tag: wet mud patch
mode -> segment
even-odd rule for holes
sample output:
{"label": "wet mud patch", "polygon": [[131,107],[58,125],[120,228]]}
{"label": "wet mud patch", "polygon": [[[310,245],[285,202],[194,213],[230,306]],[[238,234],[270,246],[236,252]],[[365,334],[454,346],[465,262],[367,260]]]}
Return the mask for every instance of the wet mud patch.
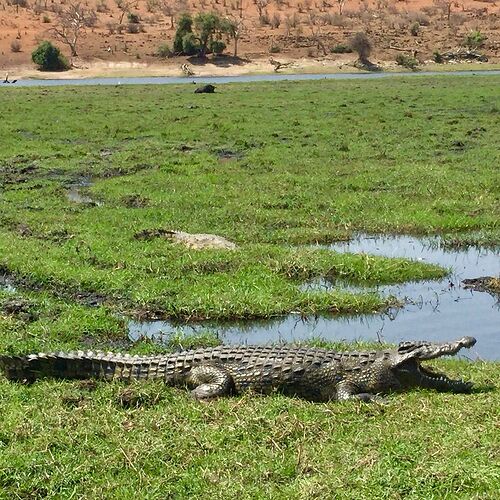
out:
{"label": "wet mud patch", "polygon": [[0,265],[0,290],[2,290],[2,284],[6,291],[12,291],[23,290],[37,292],[46,291],[56,298],[65,300],[69,300],[88,307],[97,307],[111,303],[119,303],[120,299],[107,296],[98,292],[72,289],[66,284],[60,283],[44,283],[27,276],[18,275],[12,272],[4,266]]}
{"label": "wet mud patch", "polygon": [[57,244],[62,244],[69,240],[73,239],[75,235],[64,228],[50,230],[45,232],[40,232],[34,229],[29,225],[23,222],[19,222],[10,218],[5,218],[0,221],[0,225],[4,227],[17,236],[21,238],[32,238],[51,242]]}
{"label": "wet mud patch", "polygon": [[220,149],[215,152],[215,153],[217,157],[220,162],[225,163],[223,162],[235,161],[243,159],[245,155],[240,151],[229,149]]}
{"label": "wet mud patch", "polygon": [[470,289],[481,292],[486,292],[496,296],[500,299],[500,276],[496,277],[487,276],[483,277],[467,279],[462,280],[462,283],[466,289]]}
{"label": "wet mud patch", "polygon": [[177,146],[175,146],[171,149],[174,150],[184,153],[189,153],[194,151],[201,150],[201,148],[202,147],[189,144],[181,144]]}
{"label": "wet mud patch", "polygon": [[0,187],[7,187],[11,185],[24,184],[34,179],[39,171],[39,167],[37,163],[28,158],[24,159],[20,158],[18,162],[17,159],[0,165]]}
{"label": "wet mud patch", "polygon": [[138,240],[151,240],[157,238],[168,238],[173,231],[162,228],[157,228],[155,229],[146,229],[141,231],[134,234],[134,238]]}
{"label": "wet mud patch", "polygon": [[137,194],[130,194],[132,195],[123,196],[120,201],[122,205],[128,208],[144,208],[150,206],[150,199]]}
{"label": "wet mud patch", "polygon": [[120,389],[116,397],[115,402],[116,406],[126,409],[129,409],[145,407],[153,407],[163,400],[165,396],[160,384],[153,382],[149,384],[134,384],[125,388]]}
{"label": "wet mud patch", "polygon": [[0,300],[0,312],[5,315],[14,317],[25,322],[32,322],[37,320],[39,316],[36,304],[29,300],[17,297],[8,297]]}
{"label": "wet mud patch", "polygon": [[157,169],[159,165],[155,165],[148,163],[140,163],[132,165],[125,167],[108,167],[104,169],[100,173],[99,178],[105,179],[110,178],[118,177],[128,175],[132,175],[139,172],[146,170],[150,170]]}
{"label": "wet mud patch", "polygon": [[133,343],[127,338],[113,338],[105,340],[89,335],[85,335],[81,340],[81,345],[87,349],[106,352],[111,351],[117,352],[124,351],[128,351],[132,347]]}
{"label": "wet mud patch", "polygon": [[42,137],[41,136],[40,134],[30,130],[24,129],[17,129],[16,132],[21,137],[24,139],[31,140],[38,140]]}

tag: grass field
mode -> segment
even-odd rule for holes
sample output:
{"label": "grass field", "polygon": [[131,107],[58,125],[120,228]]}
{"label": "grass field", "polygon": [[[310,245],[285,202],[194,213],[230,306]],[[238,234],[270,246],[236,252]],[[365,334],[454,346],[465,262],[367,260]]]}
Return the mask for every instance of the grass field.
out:
{"label": "grass field", "polygon": [[[298,285],[319,276],[357,283],[390,283],[443,276],[447,270],[417,262],[360,255],[339,255],[309,244],[350,237],[354,232],[442,234],[449,245],[500,246],[499,77],[421,77],[404,80],[295,82],[220,85],[214,95],[193,95],[193,86],[132,86],[67,88],[3,89],[0,93],[0,270],[17,288],[16,292],[0,291],[0,353],[83,348],[159,352],[162,348],[146,342],[132,346],[126,341],[126,316],[155,316],[179,320],[270,317],[294,311],[304,314],[378,311],[393,301],[374,294],[304,291]],[[480,387],[473,395],[446,395],[420,391],[391,397],[388,406],[342,403],[314,404],[279,396],[224,399],[205,405],[193,402],[184,391],[149,383],[131,386],[42,381],[26,387],[0,379],[0,498],[453,498],[496,498],[500,483],[498,434],[500,401],[498,390],[487,388],[499,382],[500,364],[449,360],[436,363],[454,376],[473,379]],[[159,229],[218,234],[236,243],[237,250],[189,250],[158,236],[143,240],[134,235]],[[201,336],[182,345],[210,344],[216,339]],[[67,198],[77,188],[83,204]]]}

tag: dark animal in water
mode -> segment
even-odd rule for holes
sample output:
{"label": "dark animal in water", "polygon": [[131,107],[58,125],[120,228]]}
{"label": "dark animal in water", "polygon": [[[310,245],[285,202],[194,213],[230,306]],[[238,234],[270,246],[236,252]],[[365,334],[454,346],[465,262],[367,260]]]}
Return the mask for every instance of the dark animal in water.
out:
{"label": "dark animal in water", "polygon": [[195,89],[195,93],[214,93],[215,91],[215,86],[211,85],[212,84],[208,84],[201,87],[199,87]]}

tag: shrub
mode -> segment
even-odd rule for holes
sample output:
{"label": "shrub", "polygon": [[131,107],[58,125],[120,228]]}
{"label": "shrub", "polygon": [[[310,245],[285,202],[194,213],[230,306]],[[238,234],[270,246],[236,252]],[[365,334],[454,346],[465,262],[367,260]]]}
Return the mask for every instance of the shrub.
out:
{"label": "shrub", "polygon": [[421,26],[429,26],[430,24],[430,20],[428,16],[425,13],[421,12],[413,12],[408,15],[409,20],[419,24]]}
{"label": "shrub", "polygon": [[40,70],[45,71],[60,71],[69,69],[69,65],[65,57],[61,54],[60,50],[48,41],[42,41],[32,53],[32,59],[34,63],[38,65]]}
{"label": "shrub", "polygon": [[276,45],[272,44],[269,49],[269,53],[280,53],[281,51],[281,47],[278,45]]}
{"label": "shrub", "polygon": [[96,8],[97,12],[101,13],[105,13],[109,11],[109,8],[105,0],[101,0],[97,2]]}
{"label": "shrub", "polygon": [[16,39],[12,41],[10,45],[11,49],[12,52],[16,53],[21,52],[21,44],[19,40]]}
{"label": "shrub", "polygon": [[366,61],[370,55],[372,50],[372,45],[366,34],[362,32],[358,32],[352,37],[350,44],[353,50],[357,52],[361,61]]}
{"label": "shrub", "polygon": [[127,18],[128,18],[128,22],[134,24],[139,24],[140,20],[140,19],[139,15],[135,14],[136,13],[129,12]]}
{"label": "shrub", "polygon": [[193,33],[188,33],[183,36],[182,42],[182,48],[181,52],[188,56],[197,54],[199,51],[199,45],[198,41]]}
{"label": "shrub", "polygon": [[281,23],[281,16],[277,13],[276,13],[271,17],[270,24],[270,25],[272,29],[278,29]]}
{"label": "shrub", "polygon": [[487,37],[478,30],[474,30],[467,34],[464,40],[464,44],[468,49],[473,50],[481,48],[484,44]]}
{"label": "shrub", "polygon": [[420,31],[420,25],[418,22],[414,22],[410,27],[410,32],[412,36],[418,36]]}
{"label": "shrub", "polygon": [[113,22],[108,22],[106,23],[106,27],[108,30],[109,34],[113,34],[117,31],[118,25],[117,23]]}
{"label": "shrub", "polygon": [[157,50],[157,56],[163,58],[167,58],[172,56],[172,51],[168,45],[169,44],[164,43],[160,45]]}
{"label": "shrub", "polygon": [[141,30],[141,28],[139,24],[135,23],[128,23],[127,26],[127,32],[133,34],[139,33]]}
{"label": "shrub", "polygon": [[260,15],[259,20],[261,26],[265,26],[270,25],[271,21],[270,22],[270,17],[267,11],[265,11]]}
{"label": "shrub", "polygon": [[433,54],[433,58],[434,62],[439,63],[437,64],[442,64],[444,63],[444,59],[442,55],[439,51],[435,50]]}
{"label": "shrub", "polygon": [[352,48],[348,45],[344,44],[338,44],[330,48],[330,52],[332,53],[336,53],[340,54],[345,53],[351,53],[353,52]]}
{"label": "shrub", "polygon": [[396,60],[397,64],[406,68],[410,69],[414,72],[417,68],[419,63],[417,59],[411,56],[410,56],[403,54],[398,54],[396,58]]}
{"label": "shrub", "polygon": [[42,22],[45,23],[51,23],[51,20],[49,16],[48,15],[44,15],[42,19]]}
{"label": "shrub", "polygon": [[192,17],[188,14],[183,14],[179,19],[177,24],[177,28],[174,39],[173,47],[173,51],[179,54],[183,53],[184,49],[183,47],[184,43],[183,39],[187,35],[192,33],[192,29],[193,21]]}
{"label": "shrub", "polygon": [[226,44],[221,40],[213,40],[210,45],[210,50],[213,54],[218,55],[222,54],[226,48]]}

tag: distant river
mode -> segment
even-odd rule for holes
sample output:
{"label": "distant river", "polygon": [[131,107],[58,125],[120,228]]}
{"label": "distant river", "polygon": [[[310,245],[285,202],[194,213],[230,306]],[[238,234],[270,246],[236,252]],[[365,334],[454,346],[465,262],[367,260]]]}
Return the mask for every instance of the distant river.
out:
{"label": "distant river", "polygon": [[435,72],[398,72],[348,73],[316,74],[272,74],[217,77],[141,77],[107,78],[69,79],[29,79],[17,81],[14,85],[0,84],[0,88],[6,87],[10,88],[18,86],[28,87],[37,86],[64,86],[87,85],[117,85],[152,84],[157,85],[194,83],[199,84],[212,84],[261,82],[317,80],[374,79],[398,77],[433,76],[481,76],[500,75],[500,70],[481,70],[477,71]]}

